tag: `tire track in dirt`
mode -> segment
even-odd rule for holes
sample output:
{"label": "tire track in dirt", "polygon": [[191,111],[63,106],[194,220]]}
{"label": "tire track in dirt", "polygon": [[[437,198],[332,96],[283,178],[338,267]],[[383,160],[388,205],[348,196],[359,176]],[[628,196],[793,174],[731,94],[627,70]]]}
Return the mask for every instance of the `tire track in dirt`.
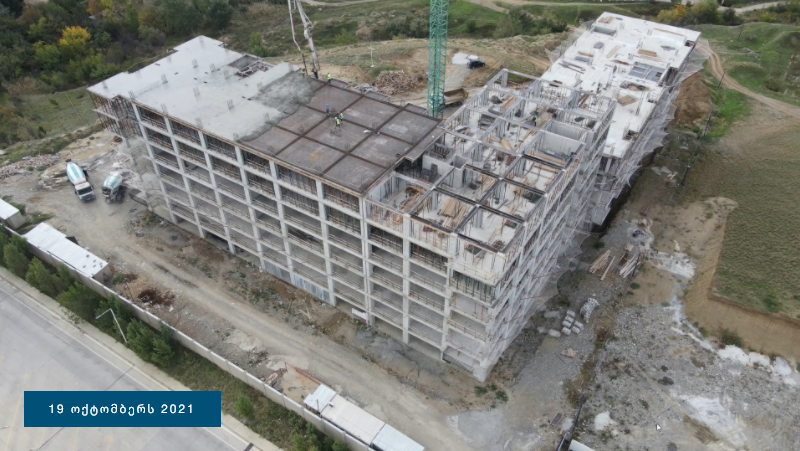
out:
{"label": "tire track in dirt", "polygon": [[800,108],[756,93],[742,86],[736,81],[728,76],[722,77],[725,73],[721,58],[711,47],[707,40],[703,40],[697,46],[697,50],[708,57],[706,67],[716,80],[722,79],[722,83],[727,87],[743,94],[768,106],[773,109],[794,117],[800,119]]}

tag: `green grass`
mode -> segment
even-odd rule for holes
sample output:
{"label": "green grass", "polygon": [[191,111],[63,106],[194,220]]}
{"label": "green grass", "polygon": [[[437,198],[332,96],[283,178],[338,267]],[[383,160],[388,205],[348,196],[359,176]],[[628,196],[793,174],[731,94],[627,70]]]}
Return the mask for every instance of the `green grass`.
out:
{"label": "green grass", "polygon": [[[464,0],[459,0],[450,2],[449,14],[448,33],[449,37],[462,38],[474,38],[491,37],[493,34],[498,21],[504,14]],[[469,21],[473,22],[474,29],[470,32]]]}
{"label": "green grass", "polygon": [[[668,3],[605,3],[594,6],[580,5],[560,6],[532,5],[522,6],[523,9],[532,14],[538,16],[549,14],[569,24],[578,25],[582,22],[595,19],[606,11],[644,19],[652,19],[657,16],[659,11],[666,9],[673,9],[672,5]],[[514,6],[506,4],[498,3],[505,8],[509,8]]]}
{"label": "green grass", "polygon": [[79,127],[96,122],[96,114],[92,111],[93,105],[85,87],[73,90],[50,94],[29,94],[13,97],[7,94],[0,95],[0,142],[0,146],[20,141],[53,136],[69,132]]}
{"label": "green grass", "polygon": [[[800,139],[800,129],[770,135],[759,142],[758,147],[745,152],[726,154],[704,151],[693,169],[687,182],[688,200],[697,200],[715,196],[722,196],[735,200],[740,206],[729,215],[722,250],[717,268],[715,290],[726,298],[769,312],[780,312],[795,316],[800,312],[800,230],[797,226],[800,222],[800,160],[797,150]],[[746,120],[735,123],[734,127],[747,126]]]}
{"label": "green grass", "polygon": [[712,88],[712,102],[716,105],[712,118],[708,134],[708,138],[722,138],[733,123],[748,116],[750,112],[750,106],[745,95],[733,90],[721,88],[715,90],[715,84]]}
{"label": "green grass", "polygon": [[[708,39],[723,59],[727,75],[745,87],[755,92],[789,103],[800,105],[800,44],[800,29],[792,25],[761,23],[748,23],[742,26],[731,27],[712,25],[703,25],[694,27]],[[798,55],[790,63],[790,58],[793,53]]]}

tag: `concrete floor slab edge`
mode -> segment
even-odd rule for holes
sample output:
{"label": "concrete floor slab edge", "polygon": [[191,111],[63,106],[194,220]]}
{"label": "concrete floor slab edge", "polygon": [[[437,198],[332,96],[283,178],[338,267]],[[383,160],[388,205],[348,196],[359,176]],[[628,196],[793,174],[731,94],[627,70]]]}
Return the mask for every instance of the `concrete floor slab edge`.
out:
{"label": "concrete floor slab edge", "polygon": [[[35,310],[44,310],[37,313],[46,313],[49,320],[55,320],[69,326],[76,332],[88,338],[96,346],[113,355],[131,368],[127,371],[137,370],[144,375],[152,384],[146,388],[154,390],[189,391],[189,389],[151,364],[144,362],[129,349],[92,325],[84,322],[77,324],[73,323],[62,313],[60,305],[53,299],[41,293],[23,280],[11,273],[5,268],[0,267],[0,277],[25,295],[35,305],[27,305]],[[280,451],[280,448],[262,437],[228,414],[222,413],[222,428],[212,433],[225,442],[220,433],[237,436],[247,443],[253,444],[250,451]],[[89,346],[84,341],[79,339],[85,345]]]}

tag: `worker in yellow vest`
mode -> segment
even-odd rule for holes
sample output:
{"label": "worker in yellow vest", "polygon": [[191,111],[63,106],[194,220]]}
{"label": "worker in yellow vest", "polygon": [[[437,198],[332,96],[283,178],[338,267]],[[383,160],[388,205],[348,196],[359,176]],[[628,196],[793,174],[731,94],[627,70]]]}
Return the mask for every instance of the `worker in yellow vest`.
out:
{"label": "worker in yellow vest", "polygon": [[330,73],[328,73],[327,76],[327,82],[330,86],[332,78],[332,77]]}

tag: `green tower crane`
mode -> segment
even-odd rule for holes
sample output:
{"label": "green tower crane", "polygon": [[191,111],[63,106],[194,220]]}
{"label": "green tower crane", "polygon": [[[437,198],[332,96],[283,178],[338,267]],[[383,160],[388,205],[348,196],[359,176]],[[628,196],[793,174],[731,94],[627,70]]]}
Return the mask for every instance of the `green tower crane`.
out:
{"label": "green tower crane", "polygon": [[428,70],[427,103],[428,114],[433,118],[443,118],[446,67],[447,53],[446,54],[447,42],[449,0],[430,0],[429,34],[428,53]]}

